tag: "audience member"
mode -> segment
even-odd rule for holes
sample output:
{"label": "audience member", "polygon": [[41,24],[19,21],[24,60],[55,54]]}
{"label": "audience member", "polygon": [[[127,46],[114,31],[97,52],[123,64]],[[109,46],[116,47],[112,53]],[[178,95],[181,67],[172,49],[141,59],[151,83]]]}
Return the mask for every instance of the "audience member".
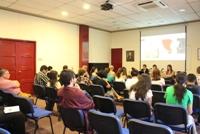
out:
{"label": "audience member", "polygon": [[193,94],[197,94],[200,95],[200,88],[197,84],[197,80],[195,75],[191,73],[187,75],[187,81],[186,85],[188,90],[190,90]]}
{"label": "audience member", "polygon": [[156,69],[154,69],[152,73],[152,74],[151,78],[152,76],[151,80],[151,84],[153,84],[163,86],[165,85],[165,80],[162,78],[161,77],[160,70]]}
{"label": "audience member", "polygon": [[50,71],[54,68],[52,66],[48,66],[47,68],[48,72],[47,70],[47,75],[49,78],[49,75]]}
{"label": "audience member", "polygon": [[137,69],[133,68],[132,69],[131,74],[131,78],[127,78],[126,83],[125,81],[126,89],[129,90],[130,90],[131,86],[137,83],[138,81],[138,77],[137,77],[139,73]]}
{"label": "audience member", "polygon": [[176,78],[176,82],[174,86],[172,86],[168,87],[165,94],[166,102],[168,104],[170,104],[179,105],[183,107],[187,110],[188,114],[188,124],[192,124],[193,126],[193,134],[197,134],[196,128],[193,117],[191,116],[193,108],[193,96],[192,92],[185,88],[185,86],[187,78],[185,73],[179,72],[181,73],[177,73]]}
{"label": "audience member", "polygon": [[85,74],[83,74],[89,78],[88,67],[87,65],[83,65],[81,68],[82,69],[85,71]]}
{"label": "audience member", "polygon": [[120,82],[125,82],[127,77],[127,76],[124,72],[125,69],[121,68],[118,68],[118,70],[116,74],[115,81]]}
{"label": "audience member", "polygon": [[92,82],[94,78],[97,77],[98,68],[93,66],[90,71],[90,79]]}
{"label": "audience member", "polygon": [[8,127],[8,131],[12,133],[13,134],[25,134],[25,118],[24,114],[20,112],[9,113],[5,114],[7,113],[4,113],[3,109],[5,108],[1,107],[0,108],[0,124],[2,125],[6,125],[4,126]]}
{"label": "audience member", "polygon": [[129,98],[135,100],[141,100],[146,101],[151,107],[152,105],[152,99],[153,95],[151,89],[151,80],[149,75],[145,74],[142,74],[138,76],[138,82],[134,85],[132,86],[130,90],[130,94]]}
{"label": "audience member", "polygon": [[20,84],[19,81],[15,80],[10,80],[10,74],[8,70],[6,69],[0,69],[0,90],[4,91],[2,92],[10,93],[16,95],[18,95],[24,97],[30,98],[31,96],[32,95],[22,92],[20,88]]}
{"label": "audience member", "polygon": [[89,79],[88,74],[84,69],[80,68],[78,71],[77,77],[77,81],[78,83],[82,83],[87,85],[91,85],[92,83],[93,82]]}
{"label": "audience member", "polygon": [[107,73],[107,78],[108,82],[112,82],[111,83],[115,80],[115,76],[114,67],[115,66],[111,65],[109,67],[108,75]]}
{"label": "audience member", "polygon": [[[58,91],[61,87],[60,81],[59,83],[57,76],[58,78],[58,72],[53,70],[49,72],[49,81],[47,83],[47,87],[51,87]],[[46,107],[46,109],[52,111],[54,106],[55,101],[53,100],[48,100]]]}
{"label": "audience member", "polygon": [[68,66],[66,65],[65,66],[64,64],[63,69],[62,71],[66,70],[64,71],[68,70]]}
{"label": "audience member", "polygon": [[[83,110],[87,118],[87,114],[88,110],[94,108],[94,104],[92,98],[88,97],[82,89],[81,90],[77,83],[76,85],[76,80],[74,72],[70,70],[65,70],[67,71],[63,71],[60,75],[60,79],[62,83],[63,85],[64,83],[64,88],[59,91],[58,94],[61,98],[60,106],[66,108],[79,109]],[[89,130],[88,121],[86,117],[85,121],[87,122],[87,130],[90,134],[92,132],[90,131]]]}
{"label": "audience member", "polygon": [[34,79],[34,84],[40,85],[45,87],[46,86],[48,81],[49,81],[49,78],[47,77],[48,67],[46,65],[42,65],[40,68],[40,72],[37,73]]}

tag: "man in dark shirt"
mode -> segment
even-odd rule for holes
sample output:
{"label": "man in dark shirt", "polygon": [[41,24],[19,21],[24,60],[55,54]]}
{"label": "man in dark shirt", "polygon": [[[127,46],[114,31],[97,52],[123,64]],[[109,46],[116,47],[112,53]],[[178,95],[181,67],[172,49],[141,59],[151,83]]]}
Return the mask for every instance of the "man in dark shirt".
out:
{"label": "man in dark shirt", "polygon": [[187,75],[187,89],[189,90],[194,94],[200,95],[200,88],[197,84],[197,80],[195,75],[191,73]]}

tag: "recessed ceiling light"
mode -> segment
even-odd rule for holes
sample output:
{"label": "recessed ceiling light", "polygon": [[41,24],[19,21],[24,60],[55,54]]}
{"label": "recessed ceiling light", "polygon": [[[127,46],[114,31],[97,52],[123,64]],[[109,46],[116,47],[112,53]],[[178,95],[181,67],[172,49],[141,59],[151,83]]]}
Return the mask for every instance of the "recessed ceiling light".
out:
{"label": "recessed ceiling light", "polygon": [[88,3],[84,3],[83,5],[83,9],[87,10],[90,9],[90,5]]}
{"label": "recessed ceiling light", "polygon": [[185,12],[187,10],[183,9],[179,9],[179,12]]}
{"label": "recessed ceiling light", "polygon": [[64,11],[63,11],[60,13],[64,16],[68,16],[68,12]]}

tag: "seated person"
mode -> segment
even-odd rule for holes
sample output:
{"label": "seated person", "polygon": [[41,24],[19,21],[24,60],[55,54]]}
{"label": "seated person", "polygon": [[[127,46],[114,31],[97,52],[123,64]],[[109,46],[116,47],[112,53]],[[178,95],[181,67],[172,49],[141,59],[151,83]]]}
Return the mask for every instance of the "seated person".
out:
{"label": "seated person", "polygon": [[[74,72],[70,70],[66,70],[68,71],[63,71],[60,75],[61,84],[65,85],[64,86],[63,88],[59,90],[58,95],[61,99],[60,104],[61,107],[67,108],[80,109],[84,111],[87,118],[87,113],[89,110],[94,108],[94,104],[92,98],[86,95],[84,91],[76,84],[76,80]],[[90,132],[92,132],[89,130],[89,126],[87,126],[87,131]],[[88,120],[86,119],[87,124],[88,124]]]}
{"label": "seated person", "polygon": [[107,77],[108,82],[112,83],[115,79],[115,75],[116,77],[114,70],[114,66],[112,65],[110,65],[108,70]]}
{"label": "seated person", "polygon": [[156,69],[154,69],[151,76],[151,81],[152,79],[151,84],[156,85],[164,86],[165,84],[165,80],[162,78],[161,77],[160,70]]}
{"label": "seated person", "polygon": [[48,67],[46,65],[42,65],[40,68],[40,72],[38,72],[35,76],[34,80],[34,84],[40,85],[45,87],[47,84],[47,83],[49,80],[48,75],[47,77]]}
{"label": "seated person", "polygon": [[138,77],[137,77],[139,73],[137,69],[133,68],[132,69],[131,74],[131,78],[127,78],[126,83],[125,81],[126,89],[129,90],[130,90],[131,86],[137,83],[138,81]]}
{"label": "seated person", "polygon": [[138,72],[141,74],[146,73],[144,74],[149,74],[149,69],[148,69],[146,64],[143,64],[143,68]]}
{"label": "seated person", "polygon": [[188,90],[189,90],[194,94],[200,95],[200,88],[197,84],[197,80],[195,75],[193,74],[189,74],[187,75],[187,79],[186,86]]}
{"label": "seated person", "polygon": [[151,80],[149,75],[147,74],[142,74],[138,76],[138,82],[136,84],[132,86],[130,90],[130,94],[129,98],[135,100],[141,100],[147,102],[150,106],[151,108],[152,104],[152,99],[153,95],[151,89]]}
{"label": "seated person", "polygon": [[193,117],[191,115],[193,111],[193,96],[192,92],[185,88],[185,86],[187,78],[185,73],[181,72],[179,72],[176,76],[176,81],[175,85],[171,86],[166,89],[166,92],[164,97],[166,98],[166,103],[169,104],[179,105],[185,108],[188,114],[188,124],[191,124],[193,129],[193,134],[197,134],[196,127]]}
{"label": "seated person", "polygon": [[3,111],[4,108],[2,107],[0,107],[0,124],[5,125],[6,129],[13,134],[25,134],[25,117],[23,113],[19,112],[9,113],[5,114]]}
{"label": "seated person", "polygon": [[200,66],[198,66],[196,71],[197,73],[196,78],[197,76],[197,82],[200,87]]}
{"label": "seated person", "polygon": [[77,81],[78,83],[82,83],[87,85],[91,85],[92,83],[92,82],[89,78],[88,74],[84,69],[80,68],[78,71],[77,77]]}
{"label": "seated person", "polygon": [[20,83],[16,80],[9,80],[10,76],[10,74],[8,70],[6,69],[0,69],[0,90],[4,91],[2,92],[10,93],[16,95],[22,96],[23,97],[27,97],[27,98],[31,97],[31,95],[26,93],[23,93],[20,88]]}
{"label": "seated person", "polygon": [[125,82],[127,77],[127,75],[125,73],[126,70],[123,68],[119,68],[117,71],[115,78],[115,81],[120,82]]}
{"label": "seated person", "polygon": [[[50,79],[47,83],[47,87],[51,87],[58,91],[61,87],[60,81],[59,83],[57,76],[58,78],[58,72],[53,70],[49,72],[49,79]],[[52,111],[54,106],[55,100],[48,100],[47,104],[45,109]]]}
{"label": "seated person", "polygon": [[170,65],[167,65],[167,70],[164,75],[165,78],[173,78],[175,75],[175,73],[173,69],[172,70],[172,65],[168,64]]}

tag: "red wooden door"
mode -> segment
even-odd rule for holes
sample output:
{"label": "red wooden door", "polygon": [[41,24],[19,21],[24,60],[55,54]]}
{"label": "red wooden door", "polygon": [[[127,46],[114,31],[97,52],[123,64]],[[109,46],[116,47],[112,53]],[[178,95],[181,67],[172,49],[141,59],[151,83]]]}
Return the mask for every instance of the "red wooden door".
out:
{"label": "red wooden door", "polygon": [[[35,42],[29,41],[10,40],[5,39],[1,39],[0,42],[1,42],[0,45],[0,67],[8,69],[11,74],[11,78],[9,79],[15,79],[19,81],[21,85],[21,88],[23,92],[32,93],[32,88],[35,72]],[[1,54],[4,53],[3,55]]]}
{"label": "red wooden door", "polygon": [[111,50],[111,64],[114,66],[115,70],[114,68],[115,72],[116,72],[118,68],[122,67],[122,48],[114,48],[112,49]]}

